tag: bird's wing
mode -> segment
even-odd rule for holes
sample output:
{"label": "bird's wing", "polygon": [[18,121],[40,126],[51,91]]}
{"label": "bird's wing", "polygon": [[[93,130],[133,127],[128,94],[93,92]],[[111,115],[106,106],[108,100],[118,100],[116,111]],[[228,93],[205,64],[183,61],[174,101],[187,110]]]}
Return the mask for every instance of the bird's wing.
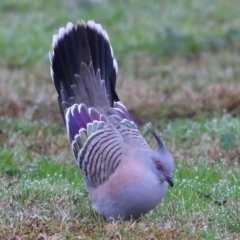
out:
{"label": "bird's wing", "polygon": [[133,147],[139,148],[150,149],[150,147],[142,136],[128,111],[124,105],[119,100],[118,102],[114,102],[114,107],[110,109],[110,116],[107,116],[110,120],[116,127],[124,140],[124,142]]}
{"label": "bird's wing", "polygon": [[75,104],[66,111],[66,124],[69,137],[76,162],[80,169],[87,183],[95,187],[107,181],[110,175],[115,171],[121,160],[123,152],[124,141],[121,135],[114,125],[103,115],[102,115],[94,108],[88,108],[83,104],[79,105]]}

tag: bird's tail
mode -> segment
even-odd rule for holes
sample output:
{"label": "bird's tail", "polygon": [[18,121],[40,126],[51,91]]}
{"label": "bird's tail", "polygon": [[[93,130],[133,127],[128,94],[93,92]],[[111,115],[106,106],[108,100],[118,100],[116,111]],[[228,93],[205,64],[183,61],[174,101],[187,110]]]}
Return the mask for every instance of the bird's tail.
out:
{"label": "bird's tail", "polygon": [[108,109],[113,106],[114,102],[119,100],[115,90],[117,69],[117,65],[109,40],[107,33],[102,28],[100,24],[96,24],[94,21],[90,21],[86,24],[82,21],[78,23],[76,29],[71,22],[67,24],[66,28],[60,28],[58,34],[53,36],[52,51],[49,55],[51,65],[50,69],[53,81],[59,96],[58,98],[60,109],[65,122],[65,111],[74,104],[79,104],[83,103],[88,107],[94,107],[99,110],[100,113],[105,114]]}

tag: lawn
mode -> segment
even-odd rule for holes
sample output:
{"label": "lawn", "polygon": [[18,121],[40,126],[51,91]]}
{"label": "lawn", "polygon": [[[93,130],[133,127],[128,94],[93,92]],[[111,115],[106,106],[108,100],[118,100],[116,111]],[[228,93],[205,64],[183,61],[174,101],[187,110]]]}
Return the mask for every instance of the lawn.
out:
{"label": "lawn", "polygon": [[[240,2],[236,0],[191,1],[187,0],[174,1],[154,0],[147,1],[135,0],[121,1],[99,0],[40,1],[16,0],[2,0],[0,4],[0,177],[0,239],[159,239],[240,239],[240,99]],[[128,108],[142,133],[150,144],[155,147],[154,140],[143,125],[150,120],[175,158],[174,176],[175,187],[169,189],[162,203],[139,221],[105,220],[98,217],[93,210],[80,173],[75,165],[57,103],[57,96],[50,77],[48,55],[51,48],[52,35],[61,27],[70,21],[76,24],[79,19],[93,19],[101,24],[108,32],[119,66],[117,90],[121,99]]]}

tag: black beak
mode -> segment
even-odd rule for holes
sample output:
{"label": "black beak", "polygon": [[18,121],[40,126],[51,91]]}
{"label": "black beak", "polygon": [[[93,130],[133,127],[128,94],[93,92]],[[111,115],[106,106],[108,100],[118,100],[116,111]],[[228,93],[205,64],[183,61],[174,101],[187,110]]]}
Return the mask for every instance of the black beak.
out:
{"label": "black beak", "polygon": [[166,180],[169,184],[172,188],[174,185],[174,183],[171,176],[166,176]]}

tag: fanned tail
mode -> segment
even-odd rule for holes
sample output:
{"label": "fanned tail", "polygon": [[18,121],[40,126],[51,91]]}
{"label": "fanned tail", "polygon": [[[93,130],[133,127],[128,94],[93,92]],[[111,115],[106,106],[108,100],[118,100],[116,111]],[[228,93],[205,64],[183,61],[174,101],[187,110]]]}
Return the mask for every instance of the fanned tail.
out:
{"label": "fanned tail", "polygon": [[67,109],[75,104],[85,104],[88,108],[95,107],[100,113],[105,114],[109,111],[107,110],[114,105],[114,101],[118,101],[119,99],[115,91],[117,69],[117,65],[109,40],[107,33],[103,30],[100,24],[96,24],[94,21],[90,21],[86,24],[82,21],[78,23],[76,29],[71,22],[67,24],[66,28],[60,28],[58,34],[53,36],[52,51],[49,55],[51,63],[50,69],[53,81],[59,96],[58,98],[59,106],[65,122],[66,122],[65,115]]}

